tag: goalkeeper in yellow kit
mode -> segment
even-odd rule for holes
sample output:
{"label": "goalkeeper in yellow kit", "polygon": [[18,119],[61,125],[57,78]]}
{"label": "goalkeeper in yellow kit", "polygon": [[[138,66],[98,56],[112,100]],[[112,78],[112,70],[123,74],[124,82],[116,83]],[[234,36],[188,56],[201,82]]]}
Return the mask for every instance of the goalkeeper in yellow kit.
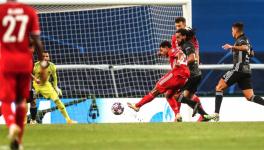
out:
{"label": "goalkeeper in yellow kit", "polygon": [[[68,114],[64,105],[60,99],[59,96],[62,96],[62,91],[58,88],[57,83],[58,83],[57,79],[57,75],[56,68],[55,64],[51,62],[50,61],[49,53],[45,51],[44,53],[43,51],[43,60],[45,60],[41,62],[39,61],[34,64],[33,74],[34,78],[33,82],[33,86],[35,90],[36,94],[40,94],[45,98],[50,99],[55,102],[59,110],[62,114],[68,124],[78,123],[75,121],[71,120]],[[50,76],[52,76],[53,80],[53,85],[50,81]]]}

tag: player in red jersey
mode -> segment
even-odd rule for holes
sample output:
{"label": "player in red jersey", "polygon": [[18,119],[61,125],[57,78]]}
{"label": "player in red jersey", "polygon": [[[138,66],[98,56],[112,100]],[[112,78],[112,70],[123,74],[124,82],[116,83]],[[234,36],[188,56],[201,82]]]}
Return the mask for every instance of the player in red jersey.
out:
{"label": "player in red jersey", "polygon": [[[14,0],[7,0],[7,2],[0,5],[0,43],[1,47],[0,52],[1,52],[0,63],[0,99],[2,102],[2,114],[4,118],[9,129],[9,137],[11,141],[10,149],[22,149],[22,140],[24,128],[24,121],[26,113],[26,100],[29,95],[30,82],[31,78],[32,64],[32,52],[29,46],[30,46],[29,39],[31,38],[38,52],[38,56],[41,61],[42,59],[42,53],[43,47],[40,40],[40,33],[38,17],[35,10],[31,7],[25,4],[19,3]],[[11,102],[15,102],[16,106],[15,114],[11,109]]]}
{"label": "player in red jersey", "polygon": [[141,107],[145,104],[150,102],[157,96],[166,92],[166,97],[168,101],[172,101],[169,99],[173,99],[175,101],[174,97],[173,97],[176,91],[177,91],[184,86],[190,76],[190,74],[189,70],[187,66],[186,57],[184,53],[181,50],[177,49],[172,49],[171,44],[171,43],[167,41],[163,41],[160,45],[159,55],[164,56],[169,58],[170,63],[172,70],[170,71],[161,78],[157,83],[154,89],[142,98],[139,102],[135,104],[127,103],[129,107],[138,112]]}
{"label": "player in red jersey", "polygon": [[[188,30],[191,35],[190,36],[192,37],[191,40],[190,40],[193,45],[195,49],[195,58],[199,65],[200,60],[199,59],[199,43],[196,37],[194,32],[191,28],[187,28],[186,23],[186,19],[183,17],[177,17],[175,20],[175,24],[176,30],[183,29],[184,29]],[[200,83],[199,78],[194,80],[197,81],[195,83],[193,79],[192,81],[191,79],[190,82],[193,81],[193,83],[188,84],[188,85],[192,85],[193,87],[184,86],[186,87],[183,90],[187,91],[184,93],[186,93],[185,95],[190,98],[194,101],[200,103],[200,100],[198,96],[194,94],[196,92],[198,85],[197,83]],[[174,102],[169,102],[169,104],[173,103],[176,107],[178,107],[174,109],[179,111],[177,112],[175,112],[177,118],[175,119],[181,120],[180,110],[181,104],[180,102],[177,102],[176,105],[174,103]],[[177,41],[176,34],[175,34],[173,35],[172,36],[171,42],[172,44],[172,48],[179,48],[178,42]],[[208,121],[201,115],[199,119],[198,118],[199,123],[201,121]],[[180,96],[181,92],[180,92],[176,94],[176,97]],[[203,109],[201,105],[200,104],[201,109]]]}

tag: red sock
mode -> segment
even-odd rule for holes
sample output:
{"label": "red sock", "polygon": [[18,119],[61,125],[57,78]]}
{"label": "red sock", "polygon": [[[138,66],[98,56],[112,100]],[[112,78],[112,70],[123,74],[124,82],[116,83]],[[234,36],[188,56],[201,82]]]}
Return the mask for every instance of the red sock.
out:
{"label": "red sock", "polygon": [[198,96],[197,95],[193,95],[192,100],[196,102],[200,103],[200,100]]}
{"label": "red sock", "polygon": [[[199,97],[196,95],[194,95],[192,99],[194,101],[201,104]],[[201,107],[203,109],[202,105],[200,105],[200,109]]]}
{"label": "red sock", "polygon": [[7,126],[8,128],[13,124],[15,124],[15,114],[12,110],[11,107],[11,103],[8,103],[2,102],[2,104],[1,108],[2,106],[1,110],[3,111],[1,111],[4,118]]}
{"label": "red sock", "polygon": [[16,106],[16,124],[20,127],[21,131],[19,135],[19,143],[22,143],[22,140],[24,128],[24,122],[26,114],[26,104],[22,102],[22,103]]}
{"label": "red sock", "polygon": [[155,98],[152,93],[150,93],[146,95],[137,103],[136,104],[135,106],[140,108],[141,107],[147,103],[148,103],[154,99]]}
{"label": "red sock", "polygon": [[174,111],[175,115],[179,113],[180,111],[181,103],[176,101],[177,100],[173,97],[169,98],[168,97],[167,101],[172,109]]}
{"label": "red sock", "polygon": [[[192,100],[196,102],[201,103],[199,97],[196,95],[194,95],[192,99]],[[204,118],[201,114],[197,121],[198,122],[202,122],[202,121]],[[203,109],[202,105],[200,105],[200,108]]]}
{"label": "red sock", "polygon": [[197,121],[198,122],[202,122],[204,118],[201,114]]}

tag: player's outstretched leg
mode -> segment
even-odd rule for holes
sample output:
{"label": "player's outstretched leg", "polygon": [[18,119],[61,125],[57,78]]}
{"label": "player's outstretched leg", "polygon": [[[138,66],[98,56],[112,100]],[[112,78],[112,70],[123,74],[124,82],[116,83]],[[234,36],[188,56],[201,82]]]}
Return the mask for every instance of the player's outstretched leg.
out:
{"label": "player's outstretched leg", "polygon": [[77,122],[78,121],[71,120],[68,114],[64,105],[61,101],[62,100],[58,99],[54,101],[58,108],[61,113],[65,119],[68,125],[69,124],[76,124]]}
{"label": "player's outstretched leg", "polygon": [[141,107],[147,103],[151,102],[155,97],[151,91],[150,93],[149,93],[142,98],[139,102],[135,104],[129,103],[127,103],[128,107],[132,109],[137,112],[139,111]]}
{"label": "player's outstretched leg", "polygon": [[134,104],[128,102],[127,104],[129,108],[133,109],[134,111],[138,112],[142,106],[150,102],[156,97],[160,94],[165,92],[166,91],[160,92],[157,87],[157,85],[153,90],[143,97],[138,103]]}

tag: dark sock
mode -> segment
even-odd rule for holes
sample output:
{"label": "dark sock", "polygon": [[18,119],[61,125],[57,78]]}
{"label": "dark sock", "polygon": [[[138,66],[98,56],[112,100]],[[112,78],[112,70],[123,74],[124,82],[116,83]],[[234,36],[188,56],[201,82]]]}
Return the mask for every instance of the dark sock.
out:
{"label": "dark sock", "polygon": [[250,100],[251,100],[251,101],[264,106],[264,99],[262,97],[254,95],[255,96],[252,96]]}
{"label": "dark sock", "polygon": [[191,107],[193,109],[197,103],[197,102],[191,100],[185,97],[181,96],[180,97],[179,99],[181,103],[184,103]]}
{"label": "dark sock", "polygon": [[37,108],[30,108],[31,119],[34,120],[36,120],[37,110]]}
{"label": "dark sock", "polygon": [[198,111],[199,114],[202,115],[208,115],[201,106],[199,106]]}
{"label": "dark sock", "polygon": [[215,113],[219,113],[220,111],[220,109],[223,97],[223,92],[216,92],[215,99]]}

